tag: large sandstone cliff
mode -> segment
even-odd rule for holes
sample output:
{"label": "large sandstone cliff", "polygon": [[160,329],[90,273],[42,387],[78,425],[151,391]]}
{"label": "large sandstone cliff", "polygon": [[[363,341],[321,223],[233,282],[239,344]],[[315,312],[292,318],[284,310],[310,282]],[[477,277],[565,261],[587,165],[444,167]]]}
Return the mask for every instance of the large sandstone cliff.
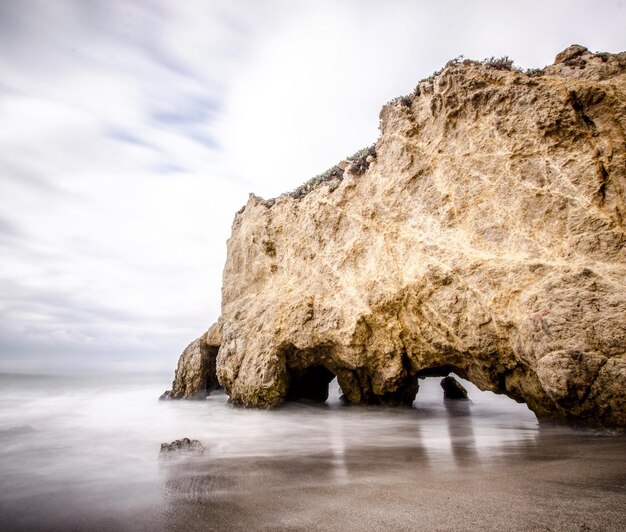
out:
{"label": "large sandstone cliff", "polygon": [[292,397],[326,398],[328,382],[336,375],[347,402],[410,405],[417,391],[419,377],[455,373],[478,386],[525,402],[539,417],[587,420],[608,425],[626,425],[626,99],[626,54],[594,54],[574,45],[558,55],[555,64],[530,74],[514,70],[504,61],[456,61],[418,85],[414,93],[386,104],[381,111],[381,137],[365,156],[342,163],[320,184],[266,201],[253,195],[234,221],[223,280],[217,376],[235,404],[270,407]]}

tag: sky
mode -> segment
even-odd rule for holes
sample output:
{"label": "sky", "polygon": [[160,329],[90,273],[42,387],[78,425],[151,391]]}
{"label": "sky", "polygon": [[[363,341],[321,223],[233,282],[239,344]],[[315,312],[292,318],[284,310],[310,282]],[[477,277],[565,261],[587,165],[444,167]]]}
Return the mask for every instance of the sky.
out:
{"label": "sky", "polygon": [[269,199],[292,189],[378,138],[378,113],[384,102],[413,90],[417,82],[459,55],[474,59],[507,55],[523,68],[543,67],[568,45],[579,42],[593,51],[626,51],[626,1],[507,1],[228,0],[0,0],[0,371],[31,371],[72,368],[156,371],[173,369],[181,350],[215,321],[220,313],[221,278],[232,220],[251,192]]}

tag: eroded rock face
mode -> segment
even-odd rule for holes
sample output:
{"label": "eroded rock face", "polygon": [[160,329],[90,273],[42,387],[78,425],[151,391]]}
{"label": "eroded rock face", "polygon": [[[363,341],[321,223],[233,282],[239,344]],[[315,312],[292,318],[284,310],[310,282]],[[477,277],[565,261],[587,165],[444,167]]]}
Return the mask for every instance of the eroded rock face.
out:
{"label": "eroded rock face", "polygon": [[220,341],[218,325],[215,325],[207,332],[187,346],[180,357],[171,390],[167,391],[161,395],[160,400],[181,399],[205,399],[212,391],[221,388],[216,375],[216,362]]}
{"label": "eroded rock face", "polygon": [[[290,398],[325,398],[331,376],[336,375],[346,400],[353,403],[410,404],[416,395],[419,377],[455,373],[478,386],[525,402],[539,417],[581,420],[626,426],[626,254],[624,228],[626,213],[626,54],[595,54],[575,45],[558,55],[554,65],[526,74],[501,66],[466,61],[447,64],[443,71],[419,84],[414,94],[389,102],[381,111],[381,136],[366,158],[348,162],[338,175],[310,190],[265,201],[253,195],[234,219],[223,280],[217,375],[234,403],[270,408]],[[177,381],[187,375],[178,364]]]}

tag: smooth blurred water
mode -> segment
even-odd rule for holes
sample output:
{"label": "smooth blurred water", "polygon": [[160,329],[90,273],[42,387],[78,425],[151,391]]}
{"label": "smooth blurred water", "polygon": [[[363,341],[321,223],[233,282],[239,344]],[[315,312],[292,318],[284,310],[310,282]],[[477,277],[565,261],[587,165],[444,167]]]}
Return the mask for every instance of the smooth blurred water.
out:
{"label": "smooth blurred water", "polygon": [[[590,446],[608,442],[616,468],[616,484],[624,492],[624,436],[575,431],[566,427],[541,427],[531,411],[507,398],[481,392],[465,381],[472,402],[444,402],[437,378],[423,381],[414,408],[346,407],[340,403],[336,380],[331,385],[331,394],[325,406],[294,403],[272,411],[248,410],[229,406],[225,394],[215,393],[205,401],[156,401],[171,376],[99,375],[67,377],[0,374],[0,524],[2,529],[191,529],[256,527],[267,528],[278,519],[270,506],[277,501],[268,495],[283,486],[293,495],[323,489],[329,493],[357,485],[385,485],[393,491],[395,477],[405,490],[420,476],[443,480],[496,471],[501,467],[599,452]],[[203,456],[168,460],[159,459],[160,443],[186,437],[199,439],[207,450]],[[315,528],[309,508],[304,512],[291,494],[289,500],[299,518],[286,528]],[[240,506],[230,517],[230,505],[236,500]],[[333,502],[324,498],[316,513]],[[263,514],[266,521],[254,520]]]}

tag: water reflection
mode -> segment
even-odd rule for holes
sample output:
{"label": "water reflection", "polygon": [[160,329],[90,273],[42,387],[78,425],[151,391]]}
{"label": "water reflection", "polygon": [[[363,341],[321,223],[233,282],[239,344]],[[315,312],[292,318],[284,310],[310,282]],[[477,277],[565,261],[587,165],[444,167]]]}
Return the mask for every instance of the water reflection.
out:
{"label": "water reflection", "polygon": [[479,461],[472,423],[471,408],[471,401],[467,400],[460,400],[445,399],[443,400],[447,413],[447,421],[449,438],[455,463],[459,466],[473,466],[478,465]]}
{"label": "water reflection", "polygon": [[[559,427],[540,426],[525,406],[492,394],[481,394],[466,382],[472,402],[444,402],[437,380],[423,383],[413,409],[342,406],[336,384],[327,405],[291,404],[271,412],[230,408],[223,394],[214,394],[205,402],[156,402],[163,381],[86,380],[24,379],[0,376],[0,512],[5,528],[102,529],[172,529],[186,530],[219,529],[317,529],[374,528],[416,528],[407,525],[419,517],[422,528],[437,528],[437,520],[450,498],[473,512],[492,512],[495,505],[489,494],[514,493],[517,502],[531,498],[538,486],[555,486],[580,508],[594,511],[580,494],[599,488],[615,508],[623,507],[624,467],[626,455],[623,435],[611,437]],[[201,457],[159,461],[159,443],[184,437],[199,439],[208,451]],[[459,498],[459,484],[477,487]],[[508,513],[520,512],[512,498]],[[550,475],[543,478],[544,464],[550,464]],[[602,519],[613,519],[606,507]],[[459,521],[457,530],[468,525]]]}

